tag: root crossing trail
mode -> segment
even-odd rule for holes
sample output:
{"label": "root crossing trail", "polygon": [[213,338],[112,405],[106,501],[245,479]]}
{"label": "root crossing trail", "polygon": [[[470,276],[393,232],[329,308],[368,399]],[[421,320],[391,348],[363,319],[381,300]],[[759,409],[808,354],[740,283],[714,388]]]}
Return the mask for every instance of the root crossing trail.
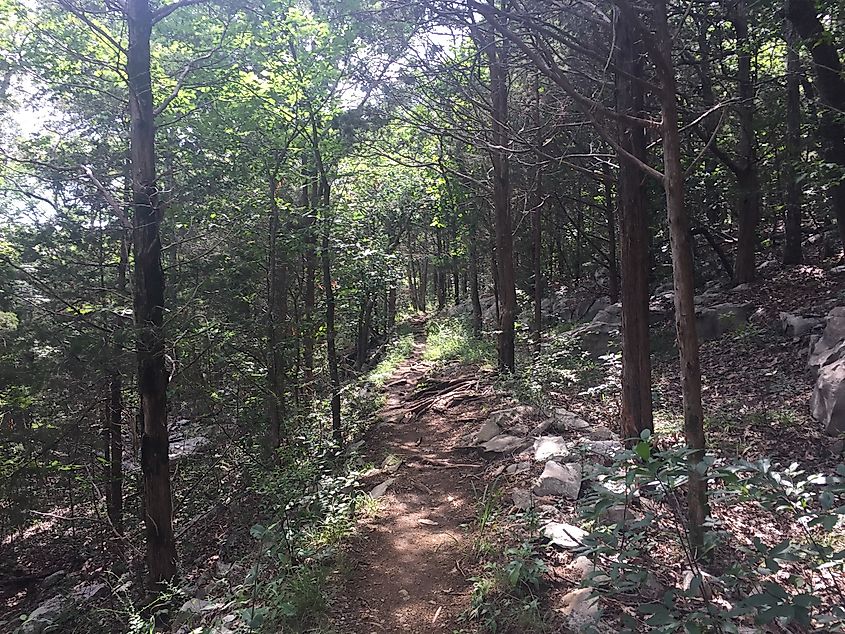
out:
{"label": "root crossing trail", "polygon": [[[398,367],[385,386],[387,400],[379,415],[380,421],[367,439],[367,456],[377,465],[401,462],[392,474],[389,466],[366,483],[371,488],[392,480],[385,494],[378,498],[380,509],[374,516],[361,521],[360,536],[353,542],[343,595],[331,618],[338,631],[365,634],[387,632],[453,632],[460,614],[468,607],[472,584],[467,579],[467,563],[472,544],[470,533],[476,521],[476,504],[483,490],[483,461],[476,456],[461,455],[455,448],[461,422],[476,418],[483,402],[472,384],[478,379],[477,368],[454,366],[443,384],[451,386],[440,403],[432,404],[431,364],[422,359],[425,342],[418,336],[412,356]],[[463,385],[458,391],[452,387],[456,383]]]}

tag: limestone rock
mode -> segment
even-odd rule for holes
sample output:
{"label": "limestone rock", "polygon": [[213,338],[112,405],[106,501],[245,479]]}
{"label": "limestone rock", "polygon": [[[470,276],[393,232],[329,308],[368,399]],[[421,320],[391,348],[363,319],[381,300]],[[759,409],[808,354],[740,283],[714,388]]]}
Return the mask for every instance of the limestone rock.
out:
{"label": "limestone rock", "polygon": [[576,579],[580,582],[583,581],[592,575],[591,581],[601,585],[609,583],[610,579],[607,575],[601,574],[597,574],[598,568],[588,557],[581,555],[574,560],[567,567],[567,571]]}
{"label": "limestone rock", "polygon": [[25,621],[15,630],[15,634],[40,634],[57,621],[63,615],[65,608],[65,604],[63,598],[59,596],[54,596],[44,602],[28,615]]}
{"label": "limestone rock", "polygon": [[814,317],[805,317],[785,312],[780,312],[779,315],[781,325],[781,329],[784,334],[789,337],[801,337],[809,333],[817,327],[821,325],[822,320]]}
{"label": "limestone rock", "polygon": [[506,473],[510,475],[515,475],[524,473],[528,473],[530,470],[530,462],[526,461],[520,461],[510,465],[506,469]]}
{"label": "limestone rock", "polygon": [[487,423],[492,423],[505,430],[513,426],[536,418],[538,413],[534,407],[527,405],[519,405],[517,406],[493,412],[487,417]]}
{"label": "limestone rock", "polygon": [[615,325],[597,322],[593,322],[569,331],[567,336],[578,348],[594,359],[597,359],[610,351],[612,344],[617,345],[620,340],[619,327]]}
{"label": "limestone rock", "polygon": [[620,326],[622,322],[622,307],[621,303],[616,303],[601,309],[592,320],[595,323],[601,323]]}
{"label": "limestone rock", "polygon": [[561,612],[566,616],[568,624],[572,631],[583,631],[599,619],[599,612],[598,597],[594,595],[594,589],[588,587],[574,590],[563,596],[561,600],[562,607]]}
{"label": "limestone rock", "polygon": [[828,313],[825,319],[825,325],[821,336],[811,339],[808,367],[814,376],[818,375],[821,367],[837,360],[845,354],[845,307],[836,307]]}
{"label": "limestone rock", "polygon": [[534,440],[534,460],[538,462],[542,462],[556,458],[569,456],[571,452],[566,441],[562,438],[558,436],[540,436]]}
{"label": "limestone rock", "polygon": [[553,417],[553,426],[558,431],[567,431],[572,432],[583,431],[589,429],[590,424],[572,412],[563,408],[556,408]]}
{"label": "limestone rock", "polygon": [[704,340],[720,338],[724,333],[736,331],[744,326],[755,310],[754,305],[749,303],[741,304],[723,303],[707,308],[696,309],[696,326],[699,337]]}
{"label": "limestone rock", "polygon": [[475,436],[475,444],[481,444],[486,443],[502,433],[502,431],[498,424],[493,419],[488,419],[481,427]]}
{"label": "limestone rock", "polygon": [[608,459],[613,459],[617,454],[623,450],[623,444],[618,440],[609,439],[611,440],[584,440],[579,443],[578,447],[587,453],[599,456]]}
{"label": "limestone rock", "polygon": [[519,437],[506,434],[501,434],[486,442],[479,446],[486,451],[498,453],[510,453],[519,449],[525,444],[525,440]]}
{"label": "limestone rock", "polygon": [[384,496],[389,488],[396,480],[396,478],[390,478],[375,487],[371,490],[370,495],[373,499],[377,499]]}
{"label": "limestone rock", "polygon": [[567,523],[555,522],[550,522],[542,527],[541,531],[552,543],[566,549],[571,550],[580,548],[582,540],[587,536],[587,532],[580,528]]}
{"label": "limestone rock", "polygon": [[525,489],[514,489],[511,494],[514,507],[520,510],[529,510],[532,506],[532,502],[531,493]]}
{"label": "limestone rock", "polygon": [[539,478],[533,490],[534,494],[540,496],[557,496],[573,500],[577,499],[580,491],[582,476],[582,469],[579,463],[560,464],[550,459],[546,464],[543,472]]}
{"label": "limestone rock", "polygon": [[810,402],[811,415],[824,425],[827,433],[833,435],[845,432],[845,358],[841,358],[824,366],[820,370]]}

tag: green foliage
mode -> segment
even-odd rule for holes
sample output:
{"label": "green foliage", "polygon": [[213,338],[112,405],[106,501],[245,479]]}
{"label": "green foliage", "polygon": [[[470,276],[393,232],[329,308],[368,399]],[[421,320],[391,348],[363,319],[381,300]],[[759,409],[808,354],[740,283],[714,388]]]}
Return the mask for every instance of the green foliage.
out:
{"label": "green foliage", "polygon": [[456,360],[466,363],[484,365],[492,363],[495,356],[495,349],[492,343],[473,337],[470,329],[465,322],[454,319],[439,319],[429,321],[426,344],[426,350],[422,358],[429,361],[443,362]]}
{"label": "green foliage", "polygon": [[414,335],[408,334],[400,337],[390,345],[385,355],[375,368],[369,374],[368,379],[370,383],[377,387],[381,387],[384,383],[394,372],[399,365],[411,355],[414,345]]}
{"label": "green foliage", "polygon": [[[660,449],[646,432],[641,440],[619,456],[611,467],[594,469],[592,491],[582,502],[583,517],[594,525],[586,541],[586,554],[600,562],[601,571],[611,579],[598,590],[623,601],[630,596],[642,596],[643,588],[655,588],[650,601],[639,599],[639,619],[625,616],[625,626],[634,629],[645,627],[654,632],[735,631],[744,623],[808,627],[811,621],[832,629],[845,627],[845,610],[836,600],[823,602],[807,579],[816,579],[826,585],[832,582],[831,572],[844,568],[845,544],[833,538],[845,523],[845,466],[840,465],[834,474],[806,474],[794,464],[781,469],[767,461],[718,464],[709,456],[706,461],[711,507],[721,510],[710,520],[705,545],[714,564],[708,572],[690,556],[687,546],[687,527],[681,502],[688,472],[688,452],[681,447]],[[688,580],[687,588],[661,588],[649,567],[653,549],[673,549]],[[744,523],[733,524],[733,520],[746,517],[755,525],[776,521],[786,513],[804,534],[787,536],[777,544],[761,535],[747,535]]]}

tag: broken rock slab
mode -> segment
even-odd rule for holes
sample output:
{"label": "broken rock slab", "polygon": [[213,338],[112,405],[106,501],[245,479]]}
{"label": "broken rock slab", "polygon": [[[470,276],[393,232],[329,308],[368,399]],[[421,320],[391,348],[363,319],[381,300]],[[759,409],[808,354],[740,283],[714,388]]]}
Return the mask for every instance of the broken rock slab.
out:
{"label": "broken rock slab", "polygon": [[732,332],[744,327],[755,310],[755,306],[750,303],[739,304],[729,303],[721,303],[708,308],[700,308],[696,310],[696,327],[699,338],[706,340],[720,338],[724,333]]}
{"label": "broken rock slab", "polygon": [[586,421],[574,413],[563,408],[555,408],[553,418],[553,425],[556,431],[567,431],[571,432],[584,431],[590,428],[590,424]]}
{"label": "broken rock slab", "polygon": [[396,478],[389,478],[383,482],[372,489],[369,494],[371,498],[376,499],[384,496],[389,488],[396,480]]}
{"label": "broken rock slab", "polygon": [[810,333],[823,323],[821,319],[814,317],[805,317],[785,312],[780,312],[779,315],[781,327],[781,331],[788,337],[800,338]]}
{"label": "broken rock slab", "polygon": [[494,420],[488,419],[481,427],[474,437],[475,444],[482,444],[491,440],[502,433],[502,430]]}
{"label": "broken rock slab", "polygon": [[507,429],[519,423],[530,421],[538,417],[538,410],[532,406],[526,405],[517,405],[517,406],[493,412],[488,417],[486,422],[492,422],[502,429]]}
{"label": "broken rock slab", "polygon": [[578,463],[561,464],[551,460],[546,463],[544,470],[533,489],[533,493],[538,496],[555,496],[573,500],[578,498],[581,486],[582,476],[582,466]]}
{"label": "broken rock slab", "polygon": [[587,536],[587,532],[580,528],[570,524],[558,522],[550,522],[542,527],[541,531],[545,537],[549,539],[554,544],[568,550],[580,549],[583,539]]}
{"label": "broken rock slab", "polygon": [[823,424],[827,433],[833,435],[845,432],[845,357],[821,367],[811,398],[810,405],[811,414],[814,418]]}
{"label": "broken rock slab", "polygon": [[523,447],[526,441],[523,438],[506,434],[501,434],[488,441],[479,445],[484,451],[499,453],[511,453]]}
{"label": "broken rock slab", "polygon": [[566,458],[571,454],[571,450],[565,440],[558,436],[540,436],[534,440],[534,460],[538,462],[543,462],[557,458]]}
{"label": "broken rock slab", "polygon": [[836,361],[845,354],[845,307],[836,307],[829,312],[825,319],[824,328],[820,336],[811,339],[808,362],[808,366],[813,376],[817,377],[822,367]]}

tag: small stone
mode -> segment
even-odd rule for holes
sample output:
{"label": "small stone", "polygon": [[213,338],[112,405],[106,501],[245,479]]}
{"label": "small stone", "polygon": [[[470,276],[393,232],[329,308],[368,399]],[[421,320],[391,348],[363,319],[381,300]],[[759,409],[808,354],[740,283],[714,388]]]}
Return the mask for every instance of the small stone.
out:
{"label": "small stone", "polygon": [[587,434],[590,439],[600,441],[613,440],[617,438],[617,435],[607,427],[603,425],[597,425],[588,430]]}
{"label": "small stone", "polygon": [[580,528],[567,523],[555,522],[550,522],[542,527],[542,533],[553,543],[563,548],[571,550],[579,548],[583,539],[587,536],[587,532]]}
{"label": "small stone", "polygon": [[594,590],[588,587],[574,590],[566,594],[561,600],[562,607],[561,611],[567,618],[568,623],[571,629],[575,631],[584,631],[587,627],[598,619],[599,614],[598,597],[593,596]]}
{"label": "small stone", "polygon": [[554,426],[557,431],[584,431],[590,428],[590,424],[572,412],[563,408],[556,408],[554,415]]}
{"label": "small stone", "polygon": [[570,450],[565,440],[558,436],[542,436],[535,439],[534,444],[534,461],[541,462],[557,458],[565,458],[569,456]]}
{"label": "small stone", "polygon": [[509,465],[506,469],[506,473],[512,475],[526,473],[530,471],[530,462],[526,461],[522,461]]}
{"label": "small stone", "polygon": [[829,273],[836,275],[838,275],[845,274],[845,265],[841,265],[834,267],[829,270]]}
{"label": "small stone", "polygon": [[515,451],[523,446],[524,442],[522,438],[506,434],[502,434],[480,445],[480,447],[486,451],[498,453],[507,453]]}
{"label": "small stone", "polygon": [[520,510],[529,510],[532,506],[532,502],[531,493],[525,489],[514,489],[511,494],[514,507]]}
{"label": "small stone", "polygon": [[571,575],[580,582],[583,581],[592,575],[591,581],[601,585],[609,583],[610,579],[607,575],[601,574],[596,574],[598,569],[594,563],[587,557],[582,555],[576,558],[567,568]]}
{"label": "small stone", "polygon": [[104,583],[91,582],[93,583],[81,583],[75,586],[71,591],[69,597],[75,604],[84,603],[98,597],[106,596],[109,590],[107,585]]}
{"label": "small stone", "polygon": [[502,433],[501,429],[495,421],[488,419],[481,427],[475,436],[474,440],[475,444],[482,444],[491,440]]}
{"label": "small stone", "polygon": [[395,482],[396,478],[390,478],[373,488],[370,493],[370,498],[377,499],[385,495],[389,487]]}
{"label": "small stone", "polygon": [[402,598],[407,601],[410,597],[409,592],[405,589],[404,588],[399,590],[399,593]]}
{"label": "small stone", "polygon": [[573,500],[577,499],[580,491],[582,476],[582,469],[579,463],[560,464],[551,460],[546,463],[543,472],[539,478],[533,490],[534,494],[540,496],[558,496]]}
{"label": "small stone", "polygon": [[202,599],[192,598],[184,603],[179,610],[179,612],[194,614],[200,614],[211,602]]}
{"label": "small stone", "polygon": [[67,574],[66,570],[58,570],[45,578],[42,582],[42,588],[47,589],[52,587],[56,585],[64,579]]}

